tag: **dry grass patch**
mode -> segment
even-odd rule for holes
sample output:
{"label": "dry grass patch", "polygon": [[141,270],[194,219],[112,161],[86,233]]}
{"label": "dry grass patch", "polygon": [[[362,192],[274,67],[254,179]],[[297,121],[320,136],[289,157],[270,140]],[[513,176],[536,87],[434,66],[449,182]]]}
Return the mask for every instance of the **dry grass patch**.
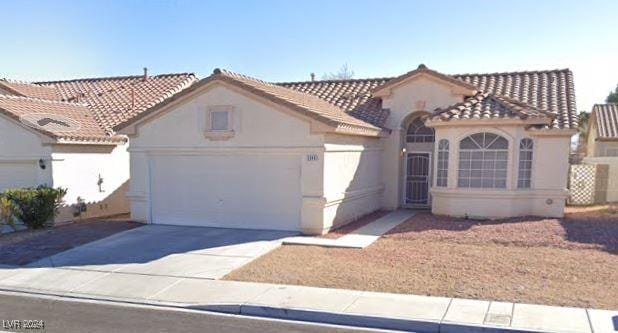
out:
{"label": "dry grass patch", "polygon": [[618,309],[618,289],[613,287],[618,278],[618,218],[609,213],[571,213],[564,219],[524,218],[481,222],[420,214],[394,229],[368,248],[361,250],[324,248],[305,246],[285,246],[230,274],[227,279],[351,289],[497,300],[570,306]]}

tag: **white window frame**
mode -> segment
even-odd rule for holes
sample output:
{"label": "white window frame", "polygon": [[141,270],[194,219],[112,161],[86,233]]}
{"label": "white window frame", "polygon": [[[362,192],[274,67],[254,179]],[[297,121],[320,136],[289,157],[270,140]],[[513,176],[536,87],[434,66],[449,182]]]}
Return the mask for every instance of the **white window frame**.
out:
{"label": "white window frame", "polygon": [[[456,142],[457,146],[456,185],[457,188],[465,190],[479,190],[483,191],[490,190],[496,190],[500,191],[510,189],[510,163],[512,163],[511,154],[511,146],[512,144],[508,138],[501,134],[490,131],[482,131],[470,133],[459,138]],[[474,169],[471,167],[467,170],[461,168],[462,159],[461,158],[462,151],[472,153],[480,153],[493,152],[497,154],[499,152],[506,153],[506,160],[504,161],[496,159],[492,159],[494,163],[499,162],[505,162],[506,164],[505,168],[500,170],[505,172],[505,177],[496,178],[495,173],[498,170],[494,169],[494,176],[491,178],[494,186],[488,187],[483,186],[483,178],[482,173],[485,167],[481,165],[481,169]],[[469,137],[476,135],[477,134],[492,134],[507,141],[507,147],[504,149],[489,149],[485,148],[469,149],[461,149],[461,142]],[[472,179],[480,177],[465,176],[463,177],[468,179],[468,186],[461,186],[461,171],[469,171],[471,174],[473,170],[481,172],[480,180],[482,184],[478,187],[476,186],[472,186]],[[498,179],[504,179],[505,183],[504,186],[496,187],[495,184]],[[485,160],[483,158],[480,163],[484,164]],[[476,160],[470,159],[470,164]]]}
{"label": "white window frame", "polygon": [[[519,140],[519,142],[517,146],[518,150],[517,176],[517,183],[516,185],[517,189],[523,190],[532,189],[533,169],[535,155],[534,149],[535,151],[536,142],[531,138],[526,137]],[[530,167],[528,171],[527,169],[528,175],[528,182],[527,186],[520,186],[520,177],[522,170],[521,171],[522,153],[523,150],[531,152]],[[526,149],[522,149],[521,145],[524,140],[529,140],[532,144],[532,148]]]}
{"label": "white window frame", "polygon": [[[209,106],[206,113],[205,137],[211,140],[226,140],[231,138],[235,135],[234,126],[234,106],[226,105]],[[226,112],[228,117],[227,122],[227,129],[221,130],[217,130],[213,129],[213,125],[212,121],[213,113],[217,113],[219,112]]]}
{"label": "white window frame", "polygon": [[[450,140],[444,138],[439,140],[438,141],[437,149],[436,168],[436,173],[435,186],[444,188],[448,187],[449,181],[448,182],[449,176],[450,148]],[[446,168],[440,168],[441,156],[446,153],[446,161],[445,159]],[[447,172],[446,173],[445,177],[439,177],[441,171]],[[446,148],[441,147],[441,142],[446,142]],[[445,181],[444,185],[440,185],[440,180],[442,179]]]}

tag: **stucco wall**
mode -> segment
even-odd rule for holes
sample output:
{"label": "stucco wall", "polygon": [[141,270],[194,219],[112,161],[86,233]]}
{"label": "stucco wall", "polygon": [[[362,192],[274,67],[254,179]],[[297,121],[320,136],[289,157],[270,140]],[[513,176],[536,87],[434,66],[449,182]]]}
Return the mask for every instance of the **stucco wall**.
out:
{"label": "stucco wall", "polygon": [[[566,189],[568,173],[568,157],[570,141],[570,136],[535,136],[533,132],[527,132],[522,126],[488,126],[450,127],[436,127],[436,142],[442,139],[448,139],[450,143],[449,157],[448,186],[444,188],[433,187],[432,192],[432,211],[436,214],[494,218],[527,215],[549,216],[558,217],[563,216],[564,207],[567,194]],[[500,135],[509,140],[509,154],[507,174],[507,189],[458,189],[457,184],[459,155],[458,151],[459,141],[467,136],[479,132],[488,132]],[[532,138],[534,143],[531,189],[518,189],[517,185],[519,150],[519,141],[523,138]]]}
{"label": "stucco wall", "polygon": [[[79,219],[129,213],[129,204],[125,196],[129,175],[129,163],[128,144],[116,146],[75,145],[54,145],[52,155],[53,159],[52,164],[54,187],[67,188],[67,194],[64,199],[66,207],[62,208],[56,219],[56,223]],[[79,217],[73,215],[75,208],[70,206],[77,203],[78,196],[87,203],[87,211],[82,213]],[[100,188],[98,184],[99,175],[104,180]]]}
{"label": "stucco wall", "polygon": [[380,208],[383,191],[382,177],[382,148],[381,143],[378,139],[333,135],[327,135],[324,156],[324,196],[326,200],[324,215],[324,232],[331,228],[345,224]]}
{"label": "stucco wall", "polygon": [[[233,88],[219,85],[199,93],[155,118],[139,126],[135,135],[131,137],[131,174],[129,200],[130,198],[132,218],[143,221],[151,221],[149,166],[154,156],[167,154],[196,155],[215,158],[219,156],[234,156],[240,154],[281,154],[299,159],[300,189],[301,193],[297,196],[293,195],[282,200],[280,205],[290,205],[301,199],[300,229],[306,232],[312,232],[324,229],[324,183],[323,179],[324,143],[323,135],[311,134],[309,122],[294,115],[263,102]],[[206,126],[206,116],[210,106],[233,106],[232,120],[234,136],[226,140],[211,140],[205,136]],[[242,193],[244,185],[240,182],[231,182],[225,186],[233,186],[238,193]],[[240,171],[243,166],[231,164],[225,167]]]}
{"label": "stucco wall", "polygon": [[[0,178],[0,191],[12,187],[25,187],[36,186],[45,184],[52,185],[52,169],[50,165],[51,153],[51,146],[44,146],[41,136],[32,131],[25,128],[15,121],[4,116],[0,115]],[[44,170],[39,167],[39,160],[42,159],[46,166]]]}

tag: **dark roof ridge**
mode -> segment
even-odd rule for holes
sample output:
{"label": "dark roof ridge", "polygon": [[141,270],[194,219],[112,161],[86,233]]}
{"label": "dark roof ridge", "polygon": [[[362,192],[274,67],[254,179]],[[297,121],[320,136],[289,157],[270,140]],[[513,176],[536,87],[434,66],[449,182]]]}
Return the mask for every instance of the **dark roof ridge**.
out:
{"label": "dark roof ridge", "polygon": [[0,98],[7,99],[26,100],[28,101],[43,102],[51,104],[59,104],[68,105],[79,106],[83,106],[87,107],[88,105],[87,103],[77,102],[72,102],[60,100],[53,100],[34,97],[10,95],[0,94]]}
{"label": "dark roof ridge", "polygon": [[559,69],[555,69],[537,70],[515,71],[492,72],[486,73],[478,73],[446,74],[453,76],[488,76],[505,75],[528,74],[554,73],[557,72],[573,72],[568,68],[563,68]]}
{"label": "dark roof ridge", "polygon": [[[62,80],[42,81],[36,81],[30,83],[32,84],[39,85],[52,84],[73,82],[84,81],[95,81],[112,80],[123,79],[142,78],[143,74],[139,75],[134,75],[116,76],[100,77],[82,78]],[[176,76],[180,76],[184,75],[191,76],[195,76],[195,73],[191,72],[182,72],[180,73],[165,73],[154,75],[147,76],[150,78],[154,78]]]}
{"label": "dark roof ridge", "polygon": [[[561,69],[533,70],[523,71],[506,71],[500,72],[478,73],[458,73],[454,74],[448,73],[444,73],[444,75],[453,76],[480,76],[503,75],[531,74],[547,73],[560,72],[573,72],[568,68],[563,68]],[[301,84],[318,83],[352,82],[369,81],[373,81],[388,80],[393,79],[399,76],[394,76],[392,77],[371,77],[361,78],[345,79],[317,80],[313,81],[309,80],[305,81],[293,81],[273,82],[274,84],[281,85]]]}
{"label": "dark roof ridge", "polygon": [[375,78],[363,78],[341,79],[318,80],[310,81],[312,80],[306,81],[295,81],[277,82],[273,82],[274,84],[281,85],[301,84],[316,83],[327,83],[350,82],[373,81],[391,80],[390,79],[396,78],[394,77],[377,77]]}

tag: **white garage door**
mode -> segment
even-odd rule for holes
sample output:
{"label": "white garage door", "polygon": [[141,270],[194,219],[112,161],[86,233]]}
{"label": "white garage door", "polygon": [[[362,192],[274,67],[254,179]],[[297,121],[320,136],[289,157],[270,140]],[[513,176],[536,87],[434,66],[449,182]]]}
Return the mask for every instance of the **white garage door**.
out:
{"label": "white garage door", "polygon": [[177,156],[154,156],[151,161],[151,179],[152,223],[162,224],[208,226],[232,228],[287,230],[298,230],[300,221],[301,198],[300,191],[300,161],[298,157],[277,155],[222,155]]}
{"label": "white garage door", "polygon": [[6,189],[10,188],[29,187],[37,185],[37,162],[6,162],[0,161],[0,193]]}

